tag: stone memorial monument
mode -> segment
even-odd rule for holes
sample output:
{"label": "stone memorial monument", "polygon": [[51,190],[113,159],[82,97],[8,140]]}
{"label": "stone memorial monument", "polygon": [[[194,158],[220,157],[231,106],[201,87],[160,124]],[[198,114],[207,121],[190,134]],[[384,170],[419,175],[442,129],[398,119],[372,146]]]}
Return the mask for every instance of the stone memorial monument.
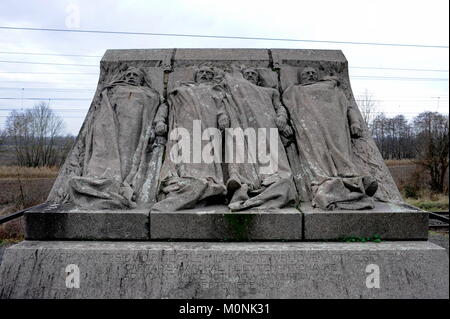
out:
{"label": "stone memorial monument", "polygon": [[[5,298],[448,298],[448,258],[444,249],[428,242],[428,213],[405,204],[360,114],[350,86],[347,61],[341,51],[278,49],[150,49],[146,50],[108,50],[101,61],[98,87],[87,116],[74,145],[59,173],[47,201],[25,213],[26,237],[24,241],[7,249],[0,270],[0,297]],[[349,237],[361,239],[359,243],[346,242]]]}

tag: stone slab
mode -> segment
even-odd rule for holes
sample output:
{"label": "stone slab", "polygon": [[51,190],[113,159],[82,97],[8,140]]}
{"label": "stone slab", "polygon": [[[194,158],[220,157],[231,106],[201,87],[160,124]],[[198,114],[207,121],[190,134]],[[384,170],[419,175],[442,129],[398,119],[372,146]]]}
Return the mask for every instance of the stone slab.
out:
{"label": "stone slab", "polygon": [[295,62],[309,62],[313,61],[332,62],[347,63],[347,60],[341,50],[330,50],[308,49],[270,49],[274,61],[280,64],[285,63],[292,65],[295,65]]}
{"label": "stone slab", "polygon": [[224,49],[221,48],[217,49],[176,49],[174,61],[174,66],[179,67],[188,66],[196,64],[208,62],[218,63],[223,63],[227,65],[234,63],[244,64],[248,66],[261,67],[268,67],[270,63],[269,51],[266,49],[240,49],[242,48]]}
{"label": "stone slab", "polygon": [[[176,243],[158,242],[45,242],[25,241],[7,249],[0,267],[0,298],[226,298],[412,298],[449,298],[449,261],[444,249],[428,242],[340,243],[215,243],[193,242]],[[68,264],[72,267],[72,285],[66,286]],[[71,288],[75,283],[79,283],[79,288]],[[79,272],[79,281],[75,277]],[[375,284],[379,277],[379,286]]]}
{"label": "stone slab", "polygon": [[302,240],[302,215],[296,208],[288,208],[276,210],[252,210],[232,213],[226,206],[212,206],[214,207],[200,208],[180,211],[175,213],[159,212],[152,211],[150,215],[150,236],[152,240],[268,240]]}
{"label": "stone slab", "polygon": [[65,206],[43,204],[24,213],[25,225],[25,238],[31,240],[56,240],[61,239],[84,240],[145,240],[149,239],[149,210],[136,209],[130,210],[109,210],[89,211],[77,210],[73,208]]}
{"label": "stone slab", "polygon": [[102,58],[101,62],[122,62],[139,61],[143,61],[147,62],[152,61],[160,62],[172,57],[176,49],[108,49]]}
{"label": "stone slab", "polygon": [[375,208],[371,210],[349,211],[344,210],[326,211],[318,209],[313,209],[309,203],[302,204],[300,209],[304,215],[304,240],[340,240],[347,237],[371,237],[378,234],[382,240],[426,240],[428,237],[428,213],[409,206],[405,206],[389,203],[376,202]]}

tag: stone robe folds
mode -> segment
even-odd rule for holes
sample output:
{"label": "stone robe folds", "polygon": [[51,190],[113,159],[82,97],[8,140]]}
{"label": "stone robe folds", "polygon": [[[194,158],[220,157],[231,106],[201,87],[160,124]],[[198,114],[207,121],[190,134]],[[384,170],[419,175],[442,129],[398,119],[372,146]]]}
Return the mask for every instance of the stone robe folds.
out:
{"label": "stone robe folds", "polygon": [[[165,160],[161,169],[160,180],[160,201],[153,206],[153,211],[164,211],[171,212],[206,205],[218,197],[222,197],[227,193],[224,185],[221,159],[221,144],[216,148],[217,160],[207,164],[201,157],[201,153],[207,144],[211,143],[210,139],[203,140],[200,136],[209,128],[218,129],[218,118],[225,115],[223,104],[223,89],[217,84],[213,82],[202,83],[186,82],[177,87],[168,96],[169,114],[169,139],[167,144]],[[171,157],[176,153],[181,154],[181,151],[186,156],[185,160],[173,161]],[[198,132],[194,133],[194,120],[198,125]],[[188,149],[180,147],[185,143],[189,143]],[[178,140],[170,138],[171,134],[175,135]],[[218,136],[220,143],[222,136]]]}
{"label": "stone robe folds", "polygon": [[[227,112],[230,118],[230,129],[240,128],[244,131],[249,128],[256,133],[256,141],[249,142],[246,135],[243,148],[245,155],[244,163],[236,163],[236,148],[240,146],[228,135],[226,139],[225,151],[227,155],[231,153],[234,157],[232,162],[227,164],[230,177],[236,176],[241,185],[231,201],[230,208],[235,211],[250,208],[281,208],[296,202],[296,194],[291,171],[285,150],[279,135],[276,120],[277,116],[283,116],[287,118],[286,110],[281,104],[278,91],[272,88],[255,85],[244,78],[238,73],[233,75],[227,74],[226,79],[231,98],[227,99]],[[256,150],[256,158],[250,163],[248,156],[249,147]],[[271,149],[270,131],[277,134],[271,143],[276,142],[274,149]],[[270,172],[265,172],[264,168],[268,169],[269,163],[273,164],[274,169]],[[258,156],[259,152],[263,152],[265,158]],[[261,131],[265,132],[265,136],[260,135]]]}
{"label": "stone robe folds", "polygon": [[69,182],[72,198],[76,205],[85,208],[97,209],[114,208],[133,208],[140,204],[145,204],[152,201],[150,194],[140,194],[141,189],[147,174],[148,163],[153,160],[151,154],[147,154],[147,147],[151,138],[153,121],[157,119],[157,111],[161,101],[160,95],[154,90],[146,87],[130,85],[124,82],[119,81],[102,90],[100,104],[94,112],[93,120],[90,124],[86,137],[83,171],[82,176],[73,177]]}
{"label": "stone robe folds", "polygon": [[308,181],[312,198],[312,206],[328,210],[337,208],[348,209],[354,209],[373,208],[373,201],[365,195],[362,175],[354,164],[349,124],[349,113],[353,111],[344,94],[337,86],[337,81],[331,78],[310,84],[290,86],[283,94],[283,101],[290,113],[300,156],[306,174],[304,178]]}

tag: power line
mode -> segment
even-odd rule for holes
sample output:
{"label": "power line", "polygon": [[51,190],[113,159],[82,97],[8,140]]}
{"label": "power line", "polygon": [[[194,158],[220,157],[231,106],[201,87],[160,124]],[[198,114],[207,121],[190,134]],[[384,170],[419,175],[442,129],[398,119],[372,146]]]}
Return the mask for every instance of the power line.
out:
{"label": "power line", "polygon": [[[416,71],[437,72],[449,72],[449,69],[437,69],[415,68],[408,68],[386,67],[361,66],[349,66],[350,69],[365,69],[384,70],[388,70],[411,71]],[[18,52],[4,51],[0,51],[0,54],[23,55],[27,55],[50,56],[55,56],[78,57],[101,58],[102,56],[85,55],[77,54],[55,53],[51,53],[29,52]],[[5,72],[0,72],[1,74]]]}
{"label": "power line", "polygon": [[31,52],[18,52],[4,51],[0,51],[0,54],[4,54],[21,55],[30,55],[49,56],[58,56],[75,57],[79,57],[96,58],[100,58],[103,56],[89,55],[74,54],[58,53],[51,53]]}
{"label": "power line", "polygon": [[383,67],[368,67],[360,66],[357,66],[353,67],[348,67],[351,69],[365,69],[384,70],[388,70],[407,71],[417,71],[436,72],[449,72],[449,70],[439,69],[423,69],[407,68],[403,68]]}
{"label": "power line", "polygon": [[0,71],[0,74],[37,74],[56,75],[99,75],[99,73],[89,73],[71,72],[29,72],[11,71],[4,71],[6,72]]}
{"label": "power line", "polygon": [[[28,86],[31,83],[36,83],[36,80],[24,81],[5,80],[4,80],[0,80],[0,83],[18,83],[19,85],[22,84],[27,83]],[[45,84],[54,85],[58,83],[52,82],[43,82],[39,81],[39,84]],[[88,83],[86,82],[78,82],[70,81],[71,84],[82,84],[84,85]],[[92,85],[97,85],[96,82],[92,82]]]}
{"label": "power line", "polygon": [[[426,78],[406,77],[397,77],[377,76],[350,76],[350,78],[357,79],[361,79],[382,80],[399,80],[426,81],[447,81],[450,79],[446,78]],[[0,81],[1,82],[21,82],[19,81]],[[38,63],[41,64],[52,64],[50,63]],[[24,82],[31,82],[29,81],[21,81]],[[0,62],[4,62],[2,61],[0,61]]]}
{"label": "power line", "polygon": [[43,90],[62,91],[84,91],[95,92],[95,90],[94,89],[84,88],[38,88],[18,88],[4,87],[0,87],[0,90]]}
{"label": "power line", "polygon": [[[415,69],[401,68],[397,68],[371,67],[348,67],[351,69],[362,69],[385,70],[407,71],[434,72],[445,72],[445,73],[449,72],[449,70],[441,69]],[[87,73],[65,72],[31,72],[11,71],[2,71],[1,73],[5,73],[18,74],[22,73],[27,74],[25,73],[34,74],[72,74],[87,75],[85,74],[94,75],[98,75],[98,71],[97,73]],[[19,62],[10,61],[6,62],[7,61],[1,61],[4,63],[19,63]],[[44,63],[30,62],[27,61],[28,64],[42,64]],[[56,64],[59,65],[69,65],[73,66],[73,64]],[[52,66],[55,63],[51,63]],[[20,63],[23,63],[22,60]],[[87,66],[85,65],[80,65],[83,66]],[[92,66],[94,65],[90,65],[88,66]]]}
{"label": "power line", "polygon": [[349,41],[318,40],[302,39],[280,38],[258,37],[231,36],[219,35],[182,34],[174,33],[164,33],[142,32],[120,31],[93,30],[71,29],[43,28],[21,27],[0,26],[0,29],[9,30],[36,31],[62,32],[81,33],[113,34],[120,35],[129,35],[152,36],[182,37],[201,38],[237,39],[238,40],[255,40],[274,41],[297,42],[324,43],[341,44],[362,45],[385,46],[411,47],[428,48],[448,49],[450,46],[442,45],[416,44],[396,43],[361,42]]}
{"label": "power line", "polygon": [[[52,111],[59,112],[86,112],[90,109],[58,109],[52,108]],[[11,111],[18,110],[18,108],[0,108],[0,112],[5,111]],[[25,110],[28,109],[33,109],[31,108],[24,108]]]}
{"label": "power line", "polygon": [[75,64],[57,63],[39,62],[20,61],[10,61],[0,60],[0,63],[4,63],[23,64],[31,64],[50,65],[71,66],[75,66],[92,67],[99,67],[98,65],[82,64]]}
{"label": "power line", "polygon": [[48,100],[59,101],[80,101],[85,100],[90,101],[93,99],[83,98],[48,98],[36,97],[22,98],[4,97],[0,97],[0,100],[33,100],[44,101]]}
{"label": "power line", "polygon": [[449,81],[449,79],[447,78],[421,78],[401,77],[395,77],[377,76],[350,76],[350,78],[359,79],[381,80],[398,80],[417,81]]}
{"label": "power line", "polygon": [[[35,90],[40,91],[44,90],[68,92],[72,91],[77,92],[91,92],[91,93],[96,91],[95,89],[85,88],[54,88],[46,87],[48,88],[36,87],[0,87],[0,90],[23,90],[27,91],[28,90],[33,91]],[[406,98],[402,99],[398,98],[387,98],[385,99],[381,98],[371,99],[371,101],[376,102],[408,102],[431,101],[436,101],[436,97],[419,97],[415,98]],[[444,96],[440,96],[439,99],[442,102],[448,102],[448,97]],[[367,101],[363,98],[356,98],[355,101],[359,102]]]}
{"label": "power line", "polygon": [[[86,117],[84,116],[60,116],[64,119],[69,119],[67,118],[75,119],[75,118],[79,119],[83,119]],[[0,115],[0,118],[7,118],[10,116],[4,116]]]}

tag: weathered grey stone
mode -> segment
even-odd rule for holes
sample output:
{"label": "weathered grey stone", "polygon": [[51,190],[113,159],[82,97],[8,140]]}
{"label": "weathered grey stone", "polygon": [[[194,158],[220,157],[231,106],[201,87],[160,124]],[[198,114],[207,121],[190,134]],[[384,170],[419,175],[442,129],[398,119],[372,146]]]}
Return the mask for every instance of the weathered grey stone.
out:
{"label": "weathered grey stone", "polygon": [[[152,49],[148,50],[108,50],[102,60],[99,83],[89,112],[74,146],[67,158],[47,200],[56,203],[74,202],[85,209],[150,208],[158,198],[157,209],[169,212],[214,203],[229,203],[232,210],[248,209],[258,206],[269,208],[291,206],[293,187],[278,187],[293,176],[300,199],[328,209],[344,205],[344,209],[369,207],[372,203],[365,198],[372,195],[380,201],[401,202],[401,197],[363,121],[353,97],[349,81],[347,61],[341,51],[322,50],[263,49]],[[227,161],[226,154],[234,145],[213,149],[213,163],[192,156],[223,140],[227,135],[227,128],[240,129],[278,129],[282,134],[277,152],[261,143],[261,149],[271,150],[268,158],[279,158],[277,172],[264,174],[258,170],[266,161],[264,157],[251,161],[231,163]],[[180,154],[185,148],[189,158],[173,165],[163,155],[175,150]],[[203,138],[194,135],[194,121],[201,121],[201,131],[212,134]],[[301,77],[307,67],[315,69],[314,82]],[[247,141],[235,143],[249,153],[257,143]],[[166,142],[167,132],[182,133],[177,141]],[[179,150],[181,136],[192,138]],[[353,177],[344,181],[340,176]],[[280,89],[285,98],[279,99]]]}
{"label": "weathered grey stone", "polygon": [[78,210],[66,205],[61,206],[44,204],[24,213],[25,222],[25,239],[36,240],[55,240],[62,239],[85,240],[149,240],[149,211],[136,209],[130,210],[100,210],[96,211]]}
{"label": "weathered grey stone", "polygon": [[248,210],[243,212],[235,213],[230,212],[228,208],[224,206],[209,206],[209,207],[185,210],[174,213],[158,212],[152,211],[150,215],[150,236],[152,240],[255,240],[302,240],[302,216],[300,212],[293,208],[289,208],[273,210]]}
{"label": "weathered grey stone", "polygon": [[101,63],[103,64],[107,63],[128,62],[137,62],[141,61],[146,63],[150,66],[156,67],[157,66],[166,66],[170,67],[171,61],[175,52],[175,49],[114,49],[110,50],[107,50],[102,58]]}
{"label": "weathered grey stone", "polygon": [[347,60],[341,50],[328,50],[306,49],[298,50],[300,49],[270,49],[273,61],[274,67],[280,66],[283,64],[295,65],[302,62],[307,62],[307,63],[315,61],[328,62],[347,63]]}
{"label": "weathered grey stone", "polygon": [[289,86],[283,93],[283,101],[291,116],[291,121],[295,132],[294,136],[298,149],[298,157],[292,160],[302,163],[304,169],[301,179],[305,181],[308,197],[301,200],[306,201],[311,201],[313,207],[318,207],[325,210],[337,209],[352,209],[350,210],[373,208],[373,196],[378,188],[377,180],[353,163],[355,155],[352,149],[354,141],[363,137],[362,120],[355,108],[348,100],[343,91],[339,88],[340,80],[337,76],[330,76],[319,77],[318,69],[311,67],[306,67],[301,70],[299,78],[301,84]]}
{"label": "weathered grey stone", "polygon": [[[399,203],[403,202],[401,196],[367,127],[363,120],[352,92],[349,75],[347,61],[341,50],[306,50],[284,49],[272,49],[273,67],[280,70],[280,86],[283,92],[294,86],[299,87],[301,72],[307,67],[312,67],[318,70],[318,78],[322,79],[326,78],[335,77],[339,79],[339,85],[338,90],[344,93],[350,107],[354,109],[354,113],[352,122],[359,121],[361,130],[360,138],[352,138],[351,150],[354,155],[352,161],[361,173],[366,176],[372,176],[378,183],[379,187],[374,196],[379,200]],[[295,151],[287,149],[288,154],[295,177],[295,181],[299,189],[304,188],[304,176],[309,174],[305,166],[317,166],[310,163],[308,158],[299,158],[294,155]],[[327,115],[321,112],[317,112],[317,120],[311,122],[312,112],[300,112],[306,116],[296,117],[307,124],[327,122]],[[329,120],[324,126],[325,128],[339,124]],[[309,143],[304,142],[297,146],[301,149]],[[324,148],[313,147],[319,152]],[[323,96],[319,94],[318,99],[323,101]],[[336,102],[334,111],[338,107]],[[341,129],[342,135],[345,129]]]}
{"label": "weathered grey stone", "polygon": [[[357,244],[337,243],[173,243],[110,242],[22,242],[6,250],[0,269],[0,298],[7,298],[314,298],[449,298],[449,261],[444,249],[428,242],[394,242]],[[76,265],[79,270],[79,288],[66,288],[67,265]],[[379,288],[368,288],[367,283],[376,283],[376,270],[379,270]]]}
{"label": "weathered grey stone", "polygon": [[229,65],[232,63],[240,63],[248,65],[246,66],[263,67],[269,67],[270,60],[269,57],[269,53],[267,49],[176,49],[174,61],[174,67],[180,67],[203,63],[207,62],[211,62],[218,66]]}
{"label": "weathered grey stone", "polygon": [[355,211],[340,210],[332,211],[325,211],[318,209],[314,209],[307,203],[302,204],[301,209],[304,215],[304,240],[338,240],[350,237],[372,237],[378,234],[382,240],[426,240],[428,237],[428,213],[405,206],[389,203],[375,202],[375,209]]}
{"label": "weathered grey stone", "polygon": [[156,190],[151,188],[148,184],[156,184],[161,164],[167,126],[162,130],[167,117],[167,109],[163,99],[164,89],[164,70],[159,67],[150,67],[141,61],[127,61],[102,65],[99,83],[88,113],[75,143],[59,173],[47,200],[54,203],[64,203],[76,201],[81,207],[88,209],[107,208],[114,209],[126,207],[130,208],[151,206],[156,199]]}

